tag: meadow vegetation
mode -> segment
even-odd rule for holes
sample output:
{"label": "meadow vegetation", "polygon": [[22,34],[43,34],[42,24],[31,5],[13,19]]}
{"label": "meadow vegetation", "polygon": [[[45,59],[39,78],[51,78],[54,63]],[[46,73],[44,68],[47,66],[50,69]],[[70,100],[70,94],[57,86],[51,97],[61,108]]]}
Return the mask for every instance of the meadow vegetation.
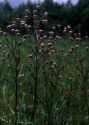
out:
{"label": "meadow vegetation", "polygon": [[87,35],[82,39],[81,33],[73,33],[70,25],[66,25],[66,27],[62,27],[58,24],[49,29],[49,31],[45,30],[47,28],[48,16],[48,12],[40,13],[40,7],[36,5],[36,8],[31,12],[28,10],[25,11],[25,15],[22,19],[18,18],[14,21],[13,21],[7,26],[6,30],[0,29],[0,124],[3,125],[89,125],[89,39]]}

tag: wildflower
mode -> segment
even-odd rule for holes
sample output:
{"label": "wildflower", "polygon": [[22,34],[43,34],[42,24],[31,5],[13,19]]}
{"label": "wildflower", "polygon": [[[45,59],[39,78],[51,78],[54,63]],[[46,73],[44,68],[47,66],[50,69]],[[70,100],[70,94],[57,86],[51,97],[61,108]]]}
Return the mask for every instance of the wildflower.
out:
{"label": "wildflower", "polygon": [[72,31],[72,30],[70,30],[69,32],[71,35]]}
{"label": "wildflower", "polygon": [[12,26],[13,25],[9,25],[8,24],[7,29],[10,29]]}
{"label": "wildflower", "polygon": [[89,47],[86,47],[86,50],[89,51]]}
{"label": "wildflower", "polygon": [[28,25],[27,24],[23,25],[25,26],[26,29]]}
{"label": "wildflower", "polygon": [[41,7],[38,5],[37,4],[36,9],[39,9]]}
{"label": "wildflower", "polygon": [[57,25],[59,29],[61,26],[60,24]]}
{"label": "wildflower", "polygon": [[49,34],[52,35],[55,33],[52,31],[50,31]]}
{"label": "wildflower", "polygon": [[19,31],[17,28],[15,31],[16,34],[20,32]]}
{"label": "wildflower", "polygon": [[18,33],[15,34],[18,36],[22,35],[18,32]]}
{"label": "wildflower", "polygon": [[19,22],[20,18],[16,18],[17,22]]}
{"label": "wildflower", "polygon": [[12,31],[14,34],[15,30],[16,29],[11,29],[11,33]]}
{"label": "wildflower", "polygon": [[62,37],[58,36],[55,37],[55,38],[60,40]]}
{"label": "wildflower", "polygon": [[68,56],[67,52],[66,54],[65,52],[64,57]]}
{"label": "wildflower", "polygon": [[15,27],[17,25],[14,23],[13,22],[12,27]]}
{"label": "wildflower", "polygon": [[26,57],[30,58],[33,58],[33,55],[31,54]]}
{"label": "wildflower", "polygon": [[43,52],[42,51],[42,49],[39,49],[39,53]]}
{"label": "wildflower", "polygon": [[12,21],[12,24],[15,24],[16,22],[17,21]]}
{"label": "wildflower", "polygon": [[62,78],[62,75],[60,75],[58,76],[59,80]]}
{"label": "wildflower", "polygon": [[48,47],[52,46],[52,42],[49,42],[48,45]]}
{"label": "wildflower", "polygon": [[55,62],[53,64],[52,62],[51,69],[56,69],[57,65]]}
{"label": "wildflower", "polygon": [[52,49],[51,52],[54,53],[54,49]]}
{"label": "wildflower", "polygon": [[48,12],[44,12],[44,17],[48,17]]}
{"label": "wildflower", "polygon": [[19,81],[22,81],[24,77],[24,74],[23,73],[19,73],[18,78]]}
{"label": "wildflower", "polygon": [[55,30],[56,28],[57,27],[52,27],[52,30]]}
{"label": "wildflower", "polygon": [[30,58],[28,61],[29,64],[32,64],[32,60]]}
{"label": "wildflower", "polygon": [[82,39],[77,37],[76,40],[80,40]]}
{"label": "wildflower", "polygon": [[3,32],[3,36],[6,36],[6,32]]}
{"label": "wildflower", "polygon": [[74,47],[71,47],[72,52],[74,49]]}
{"label": "wildflower", "polygon": [[41,43],[41,47],[44,47],[44,43]]}
{"label": "wildflower", "polygon": [[26,14],[30,14],[31,12],[30,13],[29,9],[27,9],[25,10]]}
{"label": "wildflower", "polygon": [[43,24],[47,24],[48,20],[45,19],[43,20],[42,21]]}
{"label": "wildflower", "polygon": [[27,28],[30,29],[33,27],[31,25],[27,25]]}
{"label": "wildflower", "polygon": [[46,35],[43,36],[45,40],[47,37]]}
{"label": "wildflower", "polygon": [[74,38],[72,37],[68,38],[71,40],[74,40]]}
{"label": "wildflower", "polygon": [[64,30],[67,30],[67,27],[64,27]]}
{"label": "wildflower", "polygon": [[46,59],[45,63],[48,64],[48,61]]}
{"label": "wildflower", "polygon": [[40,34],[44,31],[40,29],[39,32]]}
{"label": "wildflower", "polygon": [[32,105],[30,106],[26,108],[25,107],[25,112],[26,116],[30,116],[29,115],[31,116],[34,110],[34,105]]}
{"label": "wildflower", "polygon": [[26,14],[25,19],[28,19],[28,16]]}
{"label": "wildflower", "polygon": [[78,49],[79,47],[79,45],[75,45],[75,48]]}
{"label": "wildflower", "polygon": [[68,78],[70,79],[68,80],[73,81],[73,78],[71,77]]}
{"label": "wildflower", "polygon": [[33,10],[33,14],[37,14],[37,10]]}
{"label": "wildflower", "polygon": [[69,29],[71,29],[71,26],[69,25],[66,27]]}
{"label": "wildflower", "polygon": [[63,33],[66,33],[67,31],[68,30],[63,30]]}
{"label": "wildflower", "polygon": [[89,37],[87,36],[85,36],[85,40],[88,41],[89,39]]}
{"label": "wildflower", "polygon": [[52,53],[50,52],[48,53],[49,57]]}
{"label": "wildflower", "polygon": [[34,13],[33,18],[37,18],[37,15],[35,14]]}

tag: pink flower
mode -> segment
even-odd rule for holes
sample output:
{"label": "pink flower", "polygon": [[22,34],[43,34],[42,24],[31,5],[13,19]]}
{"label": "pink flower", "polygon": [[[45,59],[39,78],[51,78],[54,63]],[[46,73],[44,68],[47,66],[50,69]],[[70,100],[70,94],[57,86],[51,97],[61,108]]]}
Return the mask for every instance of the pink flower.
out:
{"label": "pink flower", "polygon": [[48,12],[44,12],[44,17],[47,17],[48,16]]}

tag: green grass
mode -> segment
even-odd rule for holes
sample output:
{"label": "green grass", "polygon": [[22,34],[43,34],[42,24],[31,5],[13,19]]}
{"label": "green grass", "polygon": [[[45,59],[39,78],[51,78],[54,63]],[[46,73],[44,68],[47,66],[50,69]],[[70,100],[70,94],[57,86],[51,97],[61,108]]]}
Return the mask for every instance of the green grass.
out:
{"label": "green grass", "polygon": [[[89,47],[89,43],[81,41],[72,41],[67,39],[64,39],[60,40],[56,40],[53,46],[54,50],[54,53],[53,53],[47,57],[48,64],[45,63],[46,59],[45,54],[41,53],[42,57],[39,62],[38,83],[38,103],[36,111],[35,125],[87,125],[89,124],[89,111],[88,113],[89,107],[89,57],[89,48],[87,51],[87,47]],[[8,40],[4,40],[7,38],[1,38],[3,39],[2,46],[0,51],[2,51],[0,53],[6,53],[2,56],[6,58],[4,59],[0,59],[0,119],[1,125],[15,125],[14,123],[15,119],[15,83],[13,78],[14,72],[14,68],[15,64],[13,56],[11,52],[15,51],[16,53],[16,50],[12,50],[12,42],[14,46],[14,43],[17,41],[17,46],[19,46],[20,54],[20,62],[18,68],[21,72],[25,76],[19,79],[18,80],[18,123],[17,125],[31,125],[31,112],[29,107],[33,105],[34,95],[34,91],[35,83],[33,77],[34,74],[35,76],[35,57],[33,51],[35,51],[35,41],[33,38],[22,41],[22,38],[16,38],[16,41],[12,40],[14,39],[8,36]],[[53,70],[49,67],[53,64],[51,63],[56,63],[57,67]],[[32,63],[30,64],[28,63],[28,55],[29,55],[32,54],[33,58],[29,58]],[[72,52],[70,51],[71,47],[74,48]],[[80,45],[77,49],[76,45]],[[9,53],[9,57],[5,55]],[[51,123],[47,124],[47,122]],[[10,49],[8,48],[9,45]],[[11,68],[12,65],[12,70]],[[12,72],[13,69],[13,73]]]}

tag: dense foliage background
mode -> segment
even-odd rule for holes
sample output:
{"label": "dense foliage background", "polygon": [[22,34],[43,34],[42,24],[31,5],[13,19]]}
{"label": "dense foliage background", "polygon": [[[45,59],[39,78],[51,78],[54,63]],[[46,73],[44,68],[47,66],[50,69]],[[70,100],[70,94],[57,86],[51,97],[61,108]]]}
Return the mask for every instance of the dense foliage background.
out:
{"label": "dense foliage background", "polygon": [[[63,5],[65,4],[60,5],[56,3],[52,3],[54,2],[51,0],[45,0],[41,5],[41,9],[42,11],[47,10],[49,13],[49,26],[55,23],[55,24],[59,24],[59,22],[62,26],[71,25],[75,32],[81,32],[83,36],[84,35],[89,35],[89,0],[79,0],[78,4],[74,6],[72,4],[69,0],[67,4]],[[10,21],[18,17],[22,17],[24,15],[24,11],[27,7],[30,11],[31,10],[33,9],[35,5],[30,2],[27,3],[27,5],[22,4],[22,6],[21,4],[18,8],[12,9],[11,7],[7,1],[8,0],[5,0],[5,4],[1,3],[0,4],[0,27],[5,27],[8,23]]]}

